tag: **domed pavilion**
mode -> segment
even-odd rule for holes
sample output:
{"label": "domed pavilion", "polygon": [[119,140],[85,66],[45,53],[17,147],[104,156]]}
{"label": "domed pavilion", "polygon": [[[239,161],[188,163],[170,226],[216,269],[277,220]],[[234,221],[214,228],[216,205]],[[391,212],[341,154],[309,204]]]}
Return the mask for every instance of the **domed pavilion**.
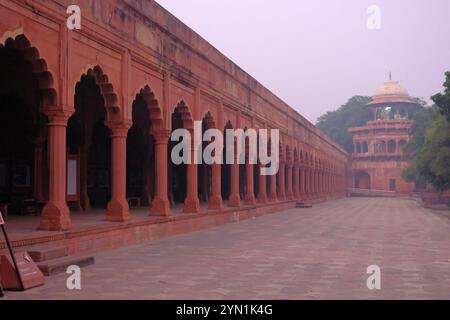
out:
{"label": "domed pavilion", "polygon": [[409,140],[412,123],[410,115],[415,103],[410,97],[406,89],[396,81],[390,79],[375,90],[371,101],[367,106],[373,113],[373,120],[367,122],[365,126],[350,128],[349,133],[353,136],[354,151],[352,155],[352,173],[353,187],[358,190],[369,190],[373,192],[387,192],[393,195],[410,193],[415,190],[415,185],[404,180],[401,175],[402,171],[408,164],[403,155],[403,149]]}

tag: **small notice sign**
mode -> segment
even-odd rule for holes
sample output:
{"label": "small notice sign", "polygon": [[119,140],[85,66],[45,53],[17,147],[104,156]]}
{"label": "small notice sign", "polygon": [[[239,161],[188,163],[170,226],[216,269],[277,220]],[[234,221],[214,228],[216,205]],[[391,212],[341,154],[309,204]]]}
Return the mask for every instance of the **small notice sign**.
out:
{"label": "small notice sign", "polygon": [[0,225],[4,225],[4,222],[1,211],[0,212]]}
{"label": "small notice sign", "polygon": [[6,290],[18,290],[20,291],[44,285],[44,276],[40,270],[28,254],[27,252],[18,252],[14,254],[14,261],[11,256],[4,255],[0,256],[0,271],[3,287]]}

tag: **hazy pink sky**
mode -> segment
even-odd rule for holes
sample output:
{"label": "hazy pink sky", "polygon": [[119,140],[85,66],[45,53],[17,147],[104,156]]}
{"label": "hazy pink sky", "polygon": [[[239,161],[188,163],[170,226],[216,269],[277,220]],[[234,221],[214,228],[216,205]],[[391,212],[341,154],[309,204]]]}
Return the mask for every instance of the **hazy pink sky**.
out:
{"label": "hazy pink sky", "polygon": [[[311,121],[315,122],[317,117],[327,111],[336,109],[354,95],[371,95],[378,85],[387,79],[390,70],[394,78],[407,88],[410,94],[429,101],[430,96],[442,90],[445,71],[450,70],[450,0],[314,0],[230,0],[226,1],[210,0],[156,0],[162,5],[265,86]],[[381,30],[369,30],[366,25],[369,16],[366,11],[369,6],[375,4],[381,8]]]}

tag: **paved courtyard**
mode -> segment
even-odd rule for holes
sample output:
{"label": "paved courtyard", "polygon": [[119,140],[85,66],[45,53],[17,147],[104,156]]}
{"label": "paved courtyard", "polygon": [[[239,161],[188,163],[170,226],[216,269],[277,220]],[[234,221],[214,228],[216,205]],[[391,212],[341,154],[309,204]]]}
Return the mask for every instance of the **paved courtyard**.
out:
{"label": "paved courtyard", "polygon": [[[7,298],[38,299],[260,299],[437,299],[450,299],[450,219],[431,211],[423,209],[411,200],[391,199],[352,198],[333,201],[316,205],[311,209],[294,209],[254,219],[113,251],[96,254],[96,265],[82,269],[82,291],[69,291],[66,287],[67,274],[62,274],[48,278],[45,286],[23,293],[7,293]],[[381,269],[381,291],[368,291],[366,284],[367,277],[366,270],[369,265],[378,265]]]}

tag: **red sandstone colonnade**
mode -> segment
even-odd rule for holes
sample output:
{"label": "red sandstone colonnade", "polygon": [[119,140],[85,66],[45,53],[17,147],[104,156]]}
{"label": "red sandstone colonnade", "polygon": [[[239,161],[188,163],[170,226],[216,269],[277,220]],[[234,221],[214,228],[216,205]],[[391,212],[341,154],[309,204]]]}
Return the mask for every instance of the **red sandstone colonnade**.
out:
{"label": "red sandstone colonnade", "polygon": [[[23,211],[23,201],[31,199],[41,206],[41,230],[66,230],[71,228],[71,215],[81,210],[104,209],[106,221],[123,222],[133,219],[133,207],[147,208],[150,215],[168,216],[176,213],[177,202],[183,209],[180,213],[196,214],[206,210],[220,210],[225,207],[239,208],[269,205],[285,201],[334,198],[345,195],[347,154],[320,131],[218,52],[205,50],[210,46],[185,26],[171,27],[179,22],[155,3],[147,4],[153,8],[138,8],[132,17],[120,10],[128,6],[120,0],[105,0],[96,8],[82,4],[83,20],[82,30],[69,31],[65,25],[66,14],[58,0],[53,0],[32,8],[7,0],[0,5],[0,119],[5,120],[0,129],[0,202],[9,204],[12,214]],[[192,130],[194,121],[202,121],[203,131],[209,128],[280,129],[280,170],[276,176],[260,175],[261,163],[254,165],[191,165],[174,166],[168,159],[173,145],[170,141],[171,134],[177,127]],[[102,18],[111,7],[116,9],[108,21]],[[123,12],[125,19],[115,20],[115,12]],[[120,32],[116,31],[121,21],[127,21]],[[166,28],[160,19],[171,20]],[[39,18],[31,13],[39,9]],[[220,66],[220,61],[225,61],[227,66]],[[151,25],[142,22],[154,21]]]}

